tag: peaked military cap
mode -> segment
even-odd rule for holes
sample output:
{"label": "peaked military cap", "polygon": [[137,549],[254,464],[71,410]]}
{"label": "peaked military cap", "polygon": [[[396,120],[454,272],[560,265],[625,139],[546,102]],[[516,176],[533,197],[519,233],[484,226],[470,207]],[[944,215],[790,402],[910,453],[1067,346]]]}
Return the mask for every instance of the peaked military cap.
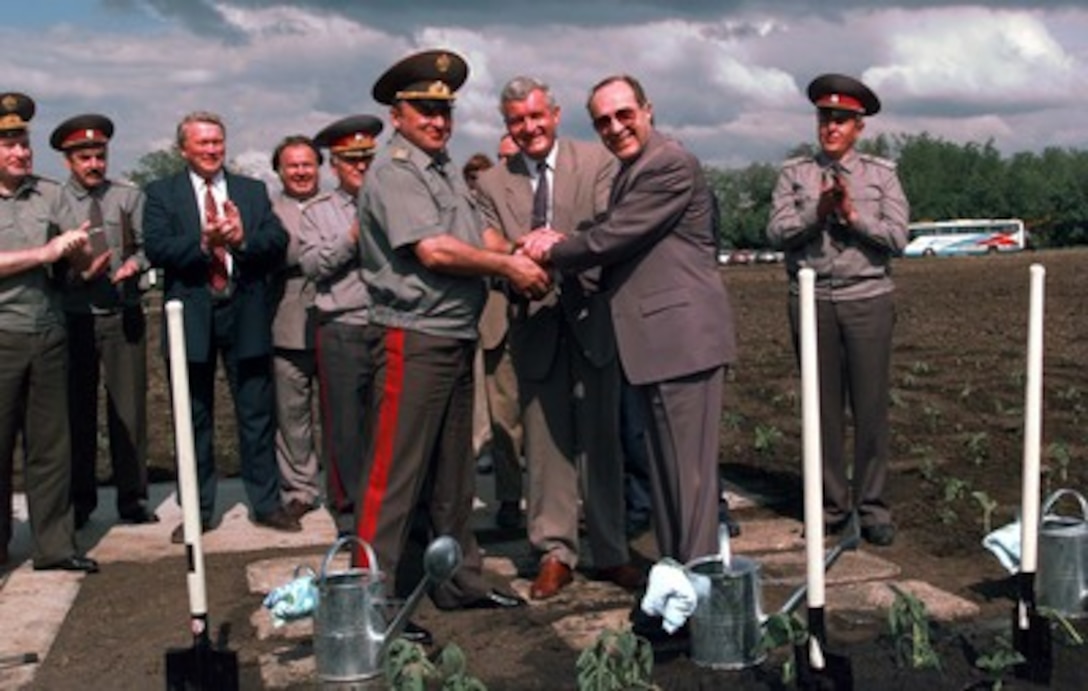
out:
{"label": "peaked military cap", "polygon": [[106,144],[112,136],[114,131],[114,125],[108,117],[97,114],[84,114],[75,116],[64,121],[54,129],[50,137],[50,146],[59,151],[66,151],[93,146],[100,146]]}
{"label": "peaked military cap", "polygon": [[874,92],[857,79],[842,74],[824,74],[814,79],[809,85],[807,91],[809,99],[818,109],[841,110],[868,116],[874,115],[880,111],[881,104]]}
{"label": "peaked military cap", "polygon": [[28,123],[33,118],[36,108],[34,101],[24,94],[15,92],[0,93],[0,137],[8,137],[24,132],[28,129]]}
{"label": "peaked military cap", "polygon": [[330,152],[339,156],[353,157],[372,156],[375,152],[377,137],[383,129],[383,123],[379,118],[366,114],[347,116],[323,128],[314,138],[314,143],[319,147],[328,148]]}
{"label": "peaked military cap", "polygon": [[404,58],[385,71],[373,86],[372,95],[377,102],[389,105],[401,100],[426,100],[452,102],[455,98],[454,93],[463,85],[468,75],[468,65],[462,57],[448,50],[440,49],[420,52]]}

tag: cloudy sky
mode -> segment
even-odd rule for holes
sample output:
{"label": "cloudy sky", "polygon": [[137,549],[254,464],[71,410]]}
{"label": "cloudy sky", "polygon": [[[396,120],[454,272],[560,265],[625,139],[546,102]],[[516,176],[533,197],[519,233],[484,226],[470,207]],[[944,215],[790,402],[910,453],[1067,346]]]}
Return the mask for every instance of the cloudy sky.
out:
{"label": "cloudy sky", "polygon": [[928,133],[956,142],[992,140],[1004,154],[1053,146],[1088,148],[1088,11],[1081,2],[1000,1],[971,5],[922,0],[880,1],[847,0],[755,2],[738,0],[252,0],[48,0],[21,4],[18,13],[8,13],[0,32],[0,90],[26,91],[39,103],[33,127],[37,171],[62,176],[58,155],[47,147],[49,131],[64,118],[80,112],[103,112],[116,121],[112,168],[115,175],[132,168],[141,154],[170,145],[178,117],[193,109],[215,110],[227,118],[229,155],[255,170],[267,170],[268,151],[286,133],[312,134],[332,120],[358,111],[386,115],[369,95],[374,80],[390,63],[418,49],[444,47],[460,52],[470,61],[470,79],[458,97],[452,153],[460,160],[477,151],[493,153],[502,128],[497,111],[497,95],[506,79],[524,72],[550,82],[563,109],[562,131],[569,136],[592,137],[583,105],[588,87],[605,75],[625,71],[641,78],[654,104],[658,126],[681,139],[708,164],[729,167],[780,160],[788,149],[813,137],[813,118],[803,90],[822,71],[859,75],[882,97],[886,111],[871,120],[867,133]]}

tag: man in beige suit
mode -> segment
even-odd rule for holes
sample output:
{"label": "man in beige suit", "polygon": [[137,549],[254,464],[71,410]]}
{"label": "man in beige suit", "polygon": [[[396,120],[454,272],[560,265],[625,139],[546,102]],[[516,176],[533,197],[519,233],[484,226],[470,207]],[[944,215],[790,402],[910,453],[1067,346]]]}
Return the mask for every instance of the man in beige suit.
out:
{"label": "man in beige suit", "polygon": [[[597,290],[599,271],[559,273],[555,289],[539,300],[512,299],[509,334],[523,417],[524,442],[529,474],[528,529],[530,542],[541,555],[540,571],[529,592],[534,599],[551,598],[570,582],[579,558],[578,534],[579,486],[597,575],[632,590],[642,585],[642,574],[630,564],[624,524],[623,472],[618,427],[620,375],[606,297]],[[485,242],[494,249],[507,250],[534,228],[552,227],[571,234],[606,209],[615,163],[603,146],[557,138],[560,113],[547,85],[526,76],[509,81],[501,95],[501,113],[520,154],[484,173],[479,180],[479,202],[485,225]]]}
{"label": "man in beige suit", "polygon": [[319,462],[315,443],[313,411],[316,374],[313,307],[315,289],[312,281],[304,276],[299,265],[299,234],[302,206],[319,192],[321,153],[308,136],[296,135],[283,139],[272,154],[272,166],[281,180],[283,191],[273,199],[273,208],[288,233],[289,239],[284,265],[273,278],[274,294],[277,304],[272,324],[277,425],[275,443],[282,501],[287,511],[297,519],[316,507],[321,496],[318,480]]}

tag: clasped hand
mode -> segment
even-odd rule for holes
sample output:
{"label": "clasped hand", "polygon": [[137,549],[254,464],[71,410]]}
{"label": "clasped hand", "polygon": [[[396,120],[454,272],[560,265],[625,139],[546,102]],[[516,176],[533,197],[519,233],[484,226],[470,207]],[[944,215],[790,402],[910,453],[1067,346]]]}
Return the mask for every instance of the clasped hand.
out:
{"label": "clasped hand", "polygon": [[833,216],[846,225],[852,225],[856,219],[856,213],[848,189],[840,175],[831,175],[822,182],[817,208],[817,216],[819,220],[824,221]]}
{"label": "clasped hand", "polygon": [[223,203],[223,214],[216,213],[214,209],[208,212],[202,233],[202,245],[206,250],[217,246],[232,247],[239,247],[244,240],[244,229],[240,214],[235,204],[229,199]]}

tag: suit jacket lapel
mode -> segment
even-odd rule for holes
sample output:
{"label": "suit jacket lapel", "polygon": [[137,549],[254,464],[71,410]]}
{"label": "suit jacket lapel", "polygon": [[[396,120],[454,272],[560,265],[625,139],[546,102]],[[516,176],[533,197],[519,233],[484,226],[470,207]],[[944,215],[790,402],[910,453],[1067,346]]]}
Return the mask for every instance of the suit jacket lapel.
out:
{"label": "suit jacket lapel", "polygon": [[505,200],[519,237],[529,230],[530,219],[532,208],[532,187],[529,172],[525,165],[521,156],[514,156],[505,166],[505,185],[506,189]]}

